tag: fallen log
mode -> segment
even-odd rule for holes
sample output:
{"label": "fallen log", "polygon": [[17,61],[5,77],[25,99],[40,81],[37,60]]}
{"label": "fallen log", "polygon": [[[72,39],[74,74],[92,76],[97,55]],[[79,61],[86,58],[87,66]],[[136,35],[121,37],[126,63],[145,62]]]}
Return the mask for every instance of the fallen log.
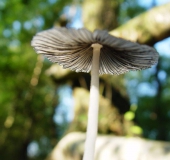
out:
{"label": "fallen log", "polygon": [[[137,137],[124,137],[109,135],[111,136],[105,135],[99,135],[96,142],[96,145],[95,160],[149,160],[169,160],[170,158],[170,142],[166,142],[160,141],[149,140]],[[56,146],[46,160],[81,160],[83,154],[85,137],[85,133],[75,132],[71,133],[70,133],[61,139],[61,140]]]}

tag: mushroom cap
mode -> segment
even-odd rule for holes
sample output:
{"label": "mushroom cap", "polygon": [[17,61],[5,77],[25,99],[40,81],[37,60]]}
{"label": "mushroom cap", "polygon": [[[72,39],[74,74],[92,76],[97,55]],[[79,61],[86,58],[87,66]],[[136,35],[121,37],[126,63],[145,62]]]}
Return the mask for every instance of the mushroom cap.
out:
{"label": "mushroom cap", "polygon": [[104,30],[95,30],[93,33],[84,28],[80,29],[66,28],[59,28],[57,27],[37,33],[33,38],[31,44],[34,48],[36,52],[45,55],[51,62],[56,62],[64,68],[69,68],[77,72],[90,72],[92,65],[93,49],[91,45],[95,43],[99,43],[103,46],[100,53],[100,59],[99,74],[122,74],[129,71],[145,69],[148,68],[157,63],[158,59],[158,54],[154,48],[136,43],[112,36],[108,32]]}

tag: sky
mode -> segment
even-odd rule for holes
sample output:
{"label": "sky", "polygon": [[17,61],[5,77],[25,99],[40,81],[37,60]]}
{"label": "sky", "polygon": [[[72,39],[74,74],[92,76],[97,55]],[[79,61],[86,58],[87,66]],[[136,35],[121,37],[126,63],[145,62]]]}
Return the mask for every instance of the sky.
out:
{"label": "sky", "polygon": [[170,2],[170,0],[138,0],[138,3],[142,6],[149,8],[151,7],[154,2],[156,5],[160,5]]}

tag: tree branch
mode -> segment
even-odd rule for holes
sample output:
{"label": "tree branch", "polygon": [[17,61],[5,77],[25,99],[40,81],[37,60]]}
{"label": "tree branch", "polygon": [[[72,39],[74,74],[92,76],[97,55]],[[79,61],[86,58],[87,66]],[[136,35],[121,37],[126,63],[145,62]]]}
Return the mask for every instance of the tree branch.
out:
{"label": "tree branch", "polygon": [[159,41],[164,39],[170,36],[170,3],[167,3],[167,4],[156,7],[134,18],[123,25],[110,32],[110,34],[115,36],[130,40],[138,43],[152,45]]}

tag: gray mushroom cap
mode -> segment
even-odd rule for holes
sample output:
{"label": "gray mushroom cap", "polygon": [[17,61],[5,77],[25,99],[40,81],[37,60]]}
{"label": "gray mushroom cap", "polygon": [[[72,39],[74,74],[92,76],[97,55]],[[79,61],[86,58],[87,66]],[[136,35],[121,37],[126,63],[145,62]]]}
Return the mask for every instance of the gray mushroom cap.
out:
{"label": "gray mushroom cap", "polygon": [[102,45],[100,56],[99,74],[122,74],[129,71],[145,69],[148,68],[157,63],[158,59],[158,54],[154,48],[148,46],[135,43],[119,38],[110,35],[107,31],[103,30],[95,30],[93,33],[84,28],[80,29],[55,28],[51,28],[53,29],[46,30],[36,34],[33,38],[31,44],[34,48],[36,52],[45,55],[50,61],[55,62],[63,66],[63,68],[69,68],[77,72],[90,72],[92,65],[93,48],[90,46],[94,43],[98,43]]}

